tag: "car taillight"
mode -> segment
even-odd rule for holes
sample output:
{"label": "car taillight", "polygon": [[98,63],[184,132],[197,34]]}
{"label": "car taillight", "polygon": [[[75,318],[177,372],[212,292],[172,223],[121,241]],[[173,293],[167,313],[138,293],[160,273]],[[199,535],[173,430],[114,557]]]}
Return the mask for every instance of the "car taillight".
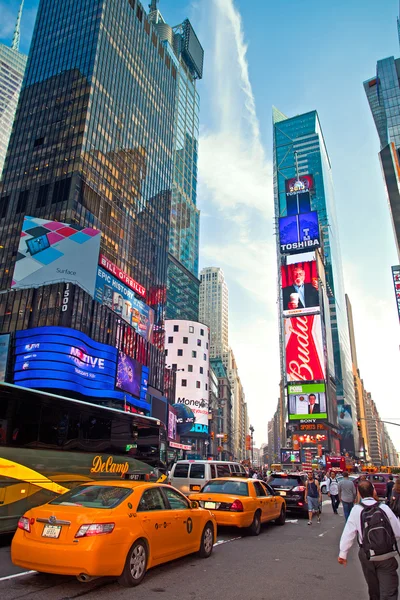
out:
{"label": "car taillight", "polygon": [[104,524],[85,524],[80,527],[75,536],[75,538],[87,537],[104,534],[108,534],[112,532],[115,527],[115,523],[106,523]]}
{"label": "car taillight", "polygon": [[305,486],[297,486],[292,489],[293,492],[304,492],[305,490]]}
{"label": "car taillight", "polygon": [[239,512],[243,512],[244,509],[243,506],[242,502],[240,500],[236,500],[231,504],[230,511]]}
{"label": "car taillight", "polygon": [[21,517],[18,522],[18,528],[28,532],[31,532],[31,524],[35,523],[34,522],[34,519],[30,519],[26,517]]}

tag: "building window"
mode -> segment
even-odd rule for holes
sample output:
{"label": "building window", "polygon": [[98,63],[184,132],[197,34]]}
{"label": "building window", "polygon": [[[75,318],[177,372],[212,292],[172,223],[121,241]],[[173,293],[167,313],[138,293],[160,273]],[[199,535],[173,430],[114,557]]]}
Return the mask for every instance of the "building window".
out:
{"label": "building window", "polygon": [[203,367],[200,367],[200,374],[203,374]]}
{"label": "building window", "polygon": [[199,389],[200,389],[201,385],[201,382],[200,381],[196,381],[196,388]]}
{"label": "building window", "polygon": [[193,365],[188,365],[188,372],[193,372]]}
{"label": "building window", "polygon": [[41,138],[37,138],[34,143],[34,147],[37,147],[43,145],[44,141],[44,137],[39,137]]}
{"label": "building window", "polygon": [[200,329],[200,335],[203,336],[204,336],[204,329]]}
{"label": "building window", "polygon": [[168,339],[168,343],[173,343],[173,336],[169,336]]}
{"label": "building window", "polygon": [[186,379],[182,379],[181,382],[182,387],[187,387],[187,381]]}
{"label": "building window", "polygon": [[192,351],[192,358],[196,358],[197,356],[197,352],[196,351]]}
{"label": "building window", "polygon": [[206,346],[207,351],[209,349],[209,345],[207,341]]}
{"label": "building window", "polygon": [[172,370],[176,370],[177,369],[177,365],[178,364],[174,363],[172,365]]}
{"label": "building window", "polygon": [[165,356],[169,355],[168,354],[168,349],[165,349]]}
{"label": "building window", "polygon": [[183,349],[178,349],[177,351],[177,355],[179,356],[183,356]]}
{"label": "building window", "polygon": [[201,340],[199,339],[197,339],[197,346],[201,346]]}
{"label": "building window", "polygon": [[173,331],[175,332],[179,332],[179,325],[174,325],[173,327]]}
{"label": "building window", "polygon": [[189,333],[194,333],[194,327],[193,326],[189,326]]}
{"label": "building window", "polygon": [[18,200],[16,209],[16,213],[19,214],[25,211],[26,209],[29,194],[29,190],[25,190],[25,191],[20,192]]}
{"label": "building window", "polygon": [[188,337],[183,337],[183,344],[188,344]]}
{"label": "building window", "polygon": [[207,359],[207,355],[205,354],[204,353],[203,357],[206,362]]}
{"label": "building window", "polygon": [[205,390],[208,391],[208,385],[206,382],[205,386]]}

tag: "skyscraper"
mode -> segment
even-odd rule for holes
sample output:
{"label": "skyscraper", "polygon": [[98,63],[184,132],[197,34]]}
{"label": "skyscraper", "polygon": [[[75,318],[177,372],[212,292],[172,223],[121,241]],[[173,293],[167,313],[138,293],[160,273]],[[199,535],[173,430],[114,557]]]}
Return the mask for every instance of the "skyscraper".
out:
{"label": "skyscraper", "polygon": [[376,76],[364,82],[364,88],[378,133],[380,144],[379,156],[388,197],[396,245],[400,261],[400,164],[399,160],[400,144],[400,59],[389,57],[377,62]]}
{"label": "skyscraper", "polygon": [[200,289],[199,320],[207,325],[210,329],[210,358],[222,358],[224,354],[229,351],[228,334],[228,318],[229,314],[228,299],[228,288],[225,280],[223,271],[218,267],[210,267],[202,269],[200,276]]}
{"label": "skyscraper", "polygon": [[166,314],[168,319],[185,319],[197,321],[199,306],[199,283],[198,274],[199,252],[199,211],[196,206],[197,198],[197,173],[200,101],[195,82],[202,77],[204,52],[188,19],[181,24],[172,28],[164,20],[157,7],[157,1],[151,0],[149,19],[154,23],[168,53],[177,68],[177,94],[175,114],[175,133],[174,166],[171,207],[171,218],[169,244],[167,297]]}
{"label": "skyscraper", "polygon": [[[178,70],[138,0],[40,0],[26,74],[5,164],[0,191],[0,290],[10,289],[24,215],[71,224],[76,228],[89,228],[102,231],[101,252],[108,260],[112,270],[126,281],[136,280],[145,289],[147,305],[155,312],[154,341],[146,340],[114,313],[122,311],[123,302],[112,311],[78,290],[74,299],[73,324],[96,340],[116,346],[150,368],[149,384],[162,391],[164,379],[164,320],[174,147],[175,110]],[[0,329],[7,331],[34,326],[59,324],[59,290],[45,285],[36,295],[27,290],[3,294],[0,300]],[[130,310],[130,318],[138,320],[135,311]]]}
{"label": "skyscraper", "polygon": [[22,0],[20,6],[19,10],[11,47],[0,44],[0,179],[2,172],[12,128],[23,78],[28,57],[19,51],[21,17],[24,1]]}
{"label": "skyscraper", "polygon": [[[332,177],[330,162],[317,112],[313,111],[290,118],[274,108],[273,114],[274,132],[274,172],[275,216],[277,220],[281,217],[289,217],[298,223],[296,214],[308,214],[306,227],[301,230],[304,234],[300,246],[287,245],[282,250],[282,239],[278,242],[278,258],[282,253],[292,255],[282,263],[279,258],[279,266],[286,264],[284,274],[290,278],[284,282],[280,271],[280,290],[287,284],[287,291],[298,290],[290,298],[290,304],[282,309],[286,316],[304,313],[315,316],[302,319],[301,327],[310,326],[309,334],[316,335],[315,340],[323,340],[317,343],[315,357],[322,369],[313,369],[319,376],[314,375],[310,380],[323,380],[323,363],[327,362],[326,375],[328,418],[333,427],[331,442],[335,442],[335,426],[337,422],[336,402],[351,405],[354,420],[356,409],[351,357],[346,312],[342,263]],[[314,218],[309,211],[317,211],[322,234],[323,255],[318,252],[313,252],[313,260],[305,255],[296,259],[294,254],[298,249],[313,250],[316,242],[309,234],[313,229]],[[292,319],[281,319],[281,363],[283,367],[282,380],[286,381],[285,362],[285,343],[292,337],[294,342],[298,332],[293,329]],[[304,303],[305,309],[295,308],[302,299],[302,291],[291,283],[292,271],[297,259],[301,278],[308,277],[307,289],[308,297]],[[320,296],[314,298],[319,277]],[[327,357],[327,361],[321,352],[322,344]],[[324,331],[322,338],[319,329],[322,323]],[[308,379],[300,374],[296,379]],[[354,450],[358,452],[358,440]],[[355,438],[358,430],[353,428]],[[300,230],[296,224],[295,233]],[[315,232],[318,238],[318,227]]]}

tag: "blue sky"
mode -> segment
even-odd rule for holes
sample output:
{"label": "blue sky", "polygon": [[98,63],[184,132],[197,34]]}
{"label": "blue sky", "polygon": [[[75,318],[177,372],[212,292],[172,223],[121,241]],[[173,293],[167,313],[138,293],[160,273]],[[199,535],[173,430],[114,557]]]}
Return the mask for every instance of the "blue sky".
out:
{"label": "blue sky", "polygon": [[[275,105],[289,117],[314,109],[318,110],[333,170],[346,290],[353,304],[360,369],[367,389],[372,392],[382,418],[400,418],[400,402],[395,403],[393,380],[399,366],[399,328],[389,267],[398,263],[378,156],[379,143],[362,85],[364,80],[374,75],[378,58],[400,55],[396,26],[397,0],[338,0],[331,2],[316,0],[258,0],[160,0],[160,9],[165,19],[173,26],[189,16],[205,49],[204,77],[198,87],[201,97],[201,127],[198,205],[202,212],[201,229],[201,266],[222,266],[230,290],[230,342],[236,356],[258,444],[267,440],[267,421],[273,414],[278,396],[279,370],[276,294],[275,242],[273,224],[271,106]],[[10,42],[19,2],[15,0],[1,0],[0,40]],[[21,50],[28,50],[37,4],[36,0],[26,0],[22,24]],[[390,433],[400,449],[400,429],[392,426]]]}

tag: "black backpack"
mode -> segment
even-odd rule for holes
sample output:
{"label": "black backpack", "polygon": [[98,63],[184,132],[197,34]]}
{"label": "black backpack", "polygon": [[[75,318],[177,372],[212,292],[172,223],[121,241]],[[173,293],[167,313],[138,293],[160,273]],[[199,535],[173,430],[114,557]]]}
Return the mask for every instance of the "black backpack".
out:
{"label": "black backpack", "polygon": [[371,505],[365,505],[361,502],[363,508],[360,518],[361,520],[362,542],[360,546],[364,551],[368,560],[375,561],[381,561],[395,556],[398,551],[396,539],[387,514],[383,511],[378,501]]}

